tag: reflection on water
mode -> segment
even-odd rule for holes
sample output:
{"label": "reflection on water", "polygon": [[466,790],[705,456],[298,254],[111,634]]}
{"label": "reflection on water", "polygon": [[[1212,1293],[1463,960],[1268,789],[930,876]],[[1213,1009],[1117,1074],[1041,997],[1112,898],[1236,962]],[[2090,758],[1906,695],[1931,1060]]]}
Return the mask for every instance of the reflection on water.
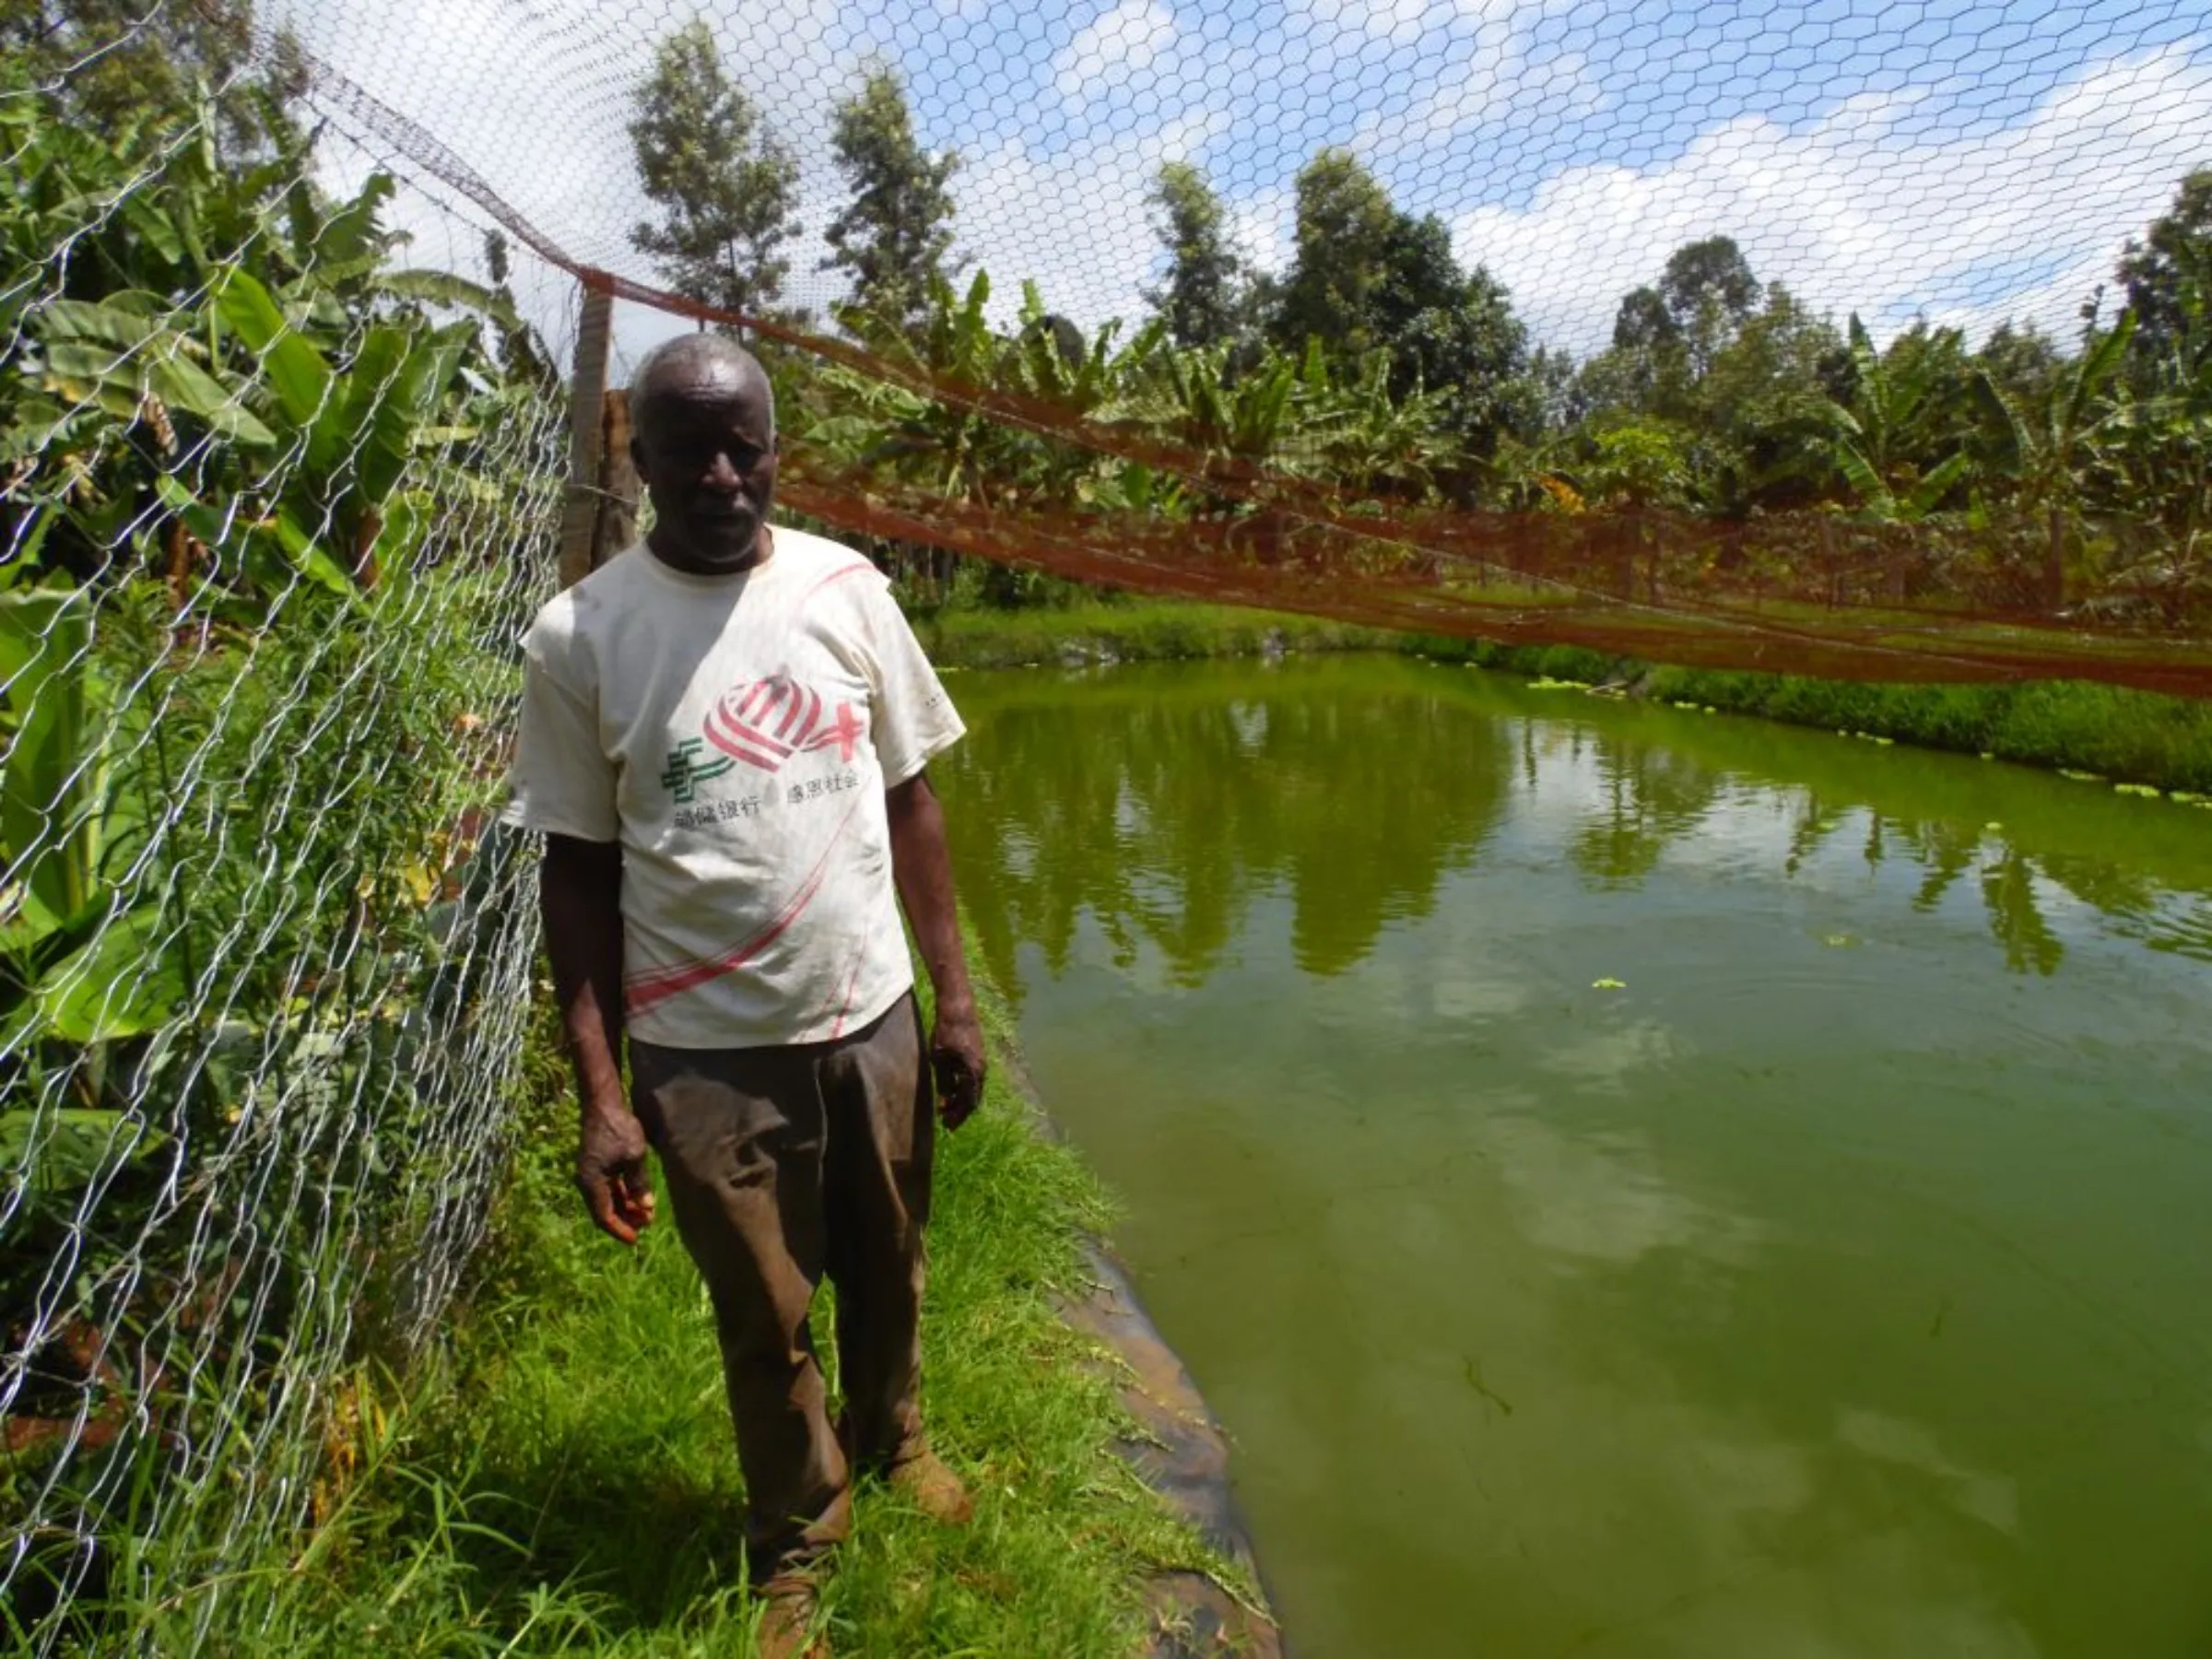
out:
{"label": "reflection on water", "polygon": [[2212,815],[2018,771],[1729,720],[1537,692],[1438,665],[1353,661],[963,679],[971,737],[945,765],[961,887],[991,967],[1019,999],[1029,1059],[1053,1112],[1128,1203],[1119,1239],[1152,1306],[1239,1441],[1241,1489],[1301,1652],[1310,1654],[2207,1654],[2212,1643]]}
{"label": "reflection on water", "polygon": [[1255,894],[1283,891],[1293,900],[1295,961],[1309,973],[1334,974],[1362,959],[1389,923],[1429,915],[1443,875],[1474,867],[1503,820],[1556,830],[1556,853],[1594,888],[1637,888],[1677,857],[1704,858],[1722,846],[1759,874],[1794,878],[1895,866],[1912,908],[1932,912],[1971,891],[2009,970],[2053,974],[2067,949],[2053,912],[2086,908],[2106,933],[2212,961],[2212,814],[2130,799],[2039,774],[1849,743],[1747,722],[1630,709],[1483,684],[1481,706],[1451,670],[1393,663],[1335,663],[1241,670],[1234,693],[1206,669],[1128,669],[1061,678],[1043,698],[988,676],[964,682],[990,731],[954,761],[959,788],[996,829],[962,848],[996,952],[1017,938],[1040,945],[1055,971],[1065,963],[1077,917],[1088,912],[1130,960],[1140,939],[1159,948],[1180,982],[1201,981],[1232,947]]}

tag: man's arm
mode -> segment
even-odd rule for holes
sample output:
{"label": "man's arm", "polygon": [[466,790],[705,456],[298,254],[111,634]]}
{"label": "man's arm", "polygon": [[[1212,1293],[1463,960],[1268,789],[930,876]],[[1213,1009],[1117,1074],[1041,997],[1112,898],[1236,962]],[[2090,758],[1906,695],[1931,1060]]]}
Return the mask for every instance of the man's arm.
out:
{"label": "man's arm", "polygon": [[625,1095],[619,1063],[623,1037],[622,925],[619,907],[621,856],[619,845],[548,833],[541,875],[541,910],[557,1001],[582,1106],[576,1182],[594,1218],[602,1229],[627,1245],[653,1218],[653,1198],[644,1175],[645,1137]]}
{"label": "man's arm", "polygon": [[941,806],[924,772],[888,789],[886,794],[894,880],[935,990],[935,1019],[930,1052],[943,1121],[949,1129],[960,1126],[980,1102],[987,1063],[961,937]]}

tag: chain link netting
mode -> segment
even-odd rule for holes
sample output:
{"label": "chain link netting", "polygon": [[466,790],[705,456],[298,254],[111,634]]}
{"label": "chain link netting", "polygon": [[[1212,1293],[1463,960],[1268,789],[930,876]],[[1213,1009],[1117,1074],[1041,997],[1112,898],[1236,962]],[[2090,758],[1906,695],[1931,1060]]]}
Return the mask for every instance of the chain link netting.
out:
{"label": "chain link netting", "polygon": [[867,542],[919,603],[940,603],[973,571],[947,552],[1088,582],[1666,660],[1907,680],[2074,674],[2174,691],[2212,688],[2212,35],[2190,8],[2150,3],[1798,8],[1669,0],[1077,0],[1066,6],[549,0],[6,0],[0,12],[0,1613],[33,1649],[100,1645],[99,1610],[152,1597],[212,1613],[233,1574],[315,1518],[337,1379],[365,1351],[407,1352],[433,1328],[478,1237],[501,1161],[531,961],[530,868],[496,826],[524,620],[551,582],[571,461],[566,384],[581,288],[618,295],[617,375],[673,329],[719,323],[759,346],[780,386],[787,504]]}
{"label": "chain link netting", "polygon": [[534,935],[531,870],[496,828],[524,619],[548,584],[565,450],[565,394],[524,312],[557,317],[573,284],[528,257],[476,284],[452,273],[481,263],[481,232],[400,193],[368,148],[336,170],[268,71],[218,30],[129,8],[72,27],[10,11],[0,105],[0,1605],[10,1637],[37,1652],[121,1643],[115,1608],[167,1600],[199,1629],[224,1582],[316,1515],[339,1379],[363,1355],[406,1356],[433,1329],[481,1232],[506,1146]]}

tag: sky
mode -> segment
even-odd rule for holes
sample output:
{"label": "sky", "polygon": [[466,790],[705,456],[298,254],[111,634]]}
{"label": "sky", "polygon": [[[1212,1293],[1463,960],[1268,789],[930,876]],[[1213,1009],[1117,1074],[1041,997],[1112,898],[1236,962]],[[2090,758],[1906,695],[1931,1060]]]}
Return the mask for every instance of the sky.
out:
{"label": "sky", "polygon": [[[828,147],[831,110],[874,59],[903,75],[924,144],[956,150],[959,249],[993,280],[994,311],[1008,316],[1030,277],[1051,307],[1087,325],[1139,316],[1161,260],[1145,195],[1163,159],[1197,163],[1224,197],[1246,255],[1278,272],[1289,260],[1295,172],[1323,145],[1351,146],[1408,211],[1441,217],[1461,259],[1502,279],[1535,340],[1582,355],[1605,345],[1621,293],[1655,277],[1674,247],[1709,234],[1735,236],[1759,277],[1780,281],[1838,322],[1855,310],[1881,337],[1921,317],[1979,334],[2011,316],[2067,335],[2126,241],[2166,208],[2183,172],[2212,162],[2212,27],[2196,5],[2129,0],[1922,0],[1752,6],[1719,0],[263,0],[324,62],[430,133],[554,241],[586,262],[653,280],[628,231],[644,215],[625,127],[655,41],[699,16],[803,170],[791,300],[820,309],[840,287],[820,272],[821,228],[843,197]],[[399,205],[422,263],[471,264],[481,214],[430,180]],[[381,159],[423,177],[377,141],[356,147],[336,121],[324,153],[337,184]],[[626,306],[618,324],[620,359],[682,324]],[[560,310],[570,288],[548,277],[525,282],[525,301]]]}

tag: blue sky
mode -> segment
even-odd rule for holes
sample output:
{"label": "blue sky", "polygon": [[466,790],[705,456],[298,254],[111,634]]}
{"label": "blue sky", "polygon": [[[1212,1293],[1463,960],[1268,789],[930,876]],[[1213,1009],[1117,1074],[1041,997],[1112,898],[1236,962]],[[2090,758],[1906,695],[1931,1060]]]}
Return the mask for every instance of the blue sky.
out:
{"label": "blue sky", "polygon": [[[1602,342],[1620,291],[1654,275],[1674,245],[1715,231],[1737,235],[1757,268],[1839,316],[1856,308],[1881,332],[1923,314],[1978,330],[2016,313],[2064,331],[2127,236],[2160,210],[2188,166],[2212,163],[2212,28],[2183,6],[2136,2],[1767,6],[1655,0],[1616,6],[1540,0],[794,0],[773,8],[742,0],[598,5],[583,0],[289,0],[310,48],[435,133],[564,245],[590,260],[649,276],[625,235],[640,213],[622,124],[653,40],[700,14],[806,170],[795,299],[820,304],[835,288],[812,270],[838,190],[827,147],[830,107],[873,53],[906,75],[924,140],[962,153],[956,186],[962,244],[1012,305],[1022,276],[1038,276],[1049,302],[1086,322],[1135,313],[1156,257],[1143,193],[1162,159],[1198,161],[1230,201],[1248,253],[1277,267],[1288,255],[1291,178],[1320,145],[1354,145],[1408,209],[1444,217],[1464,259],[1490,265],[1541,338],[1582,351]],[[665,326],[642,316],[624,320],[626,350]],[[458,243],[448,222],[415,205],[422,225]]]}

